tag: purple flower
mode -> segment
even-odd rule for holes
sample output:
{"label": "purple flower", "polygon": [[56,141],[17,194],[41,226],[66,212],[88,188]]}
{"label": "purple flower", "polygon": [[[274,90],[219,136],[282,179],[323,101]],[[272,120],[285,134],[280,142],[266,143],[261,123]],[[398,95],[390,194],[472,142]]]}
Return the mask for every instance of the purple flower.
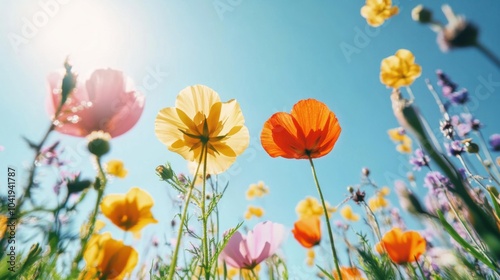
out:
{"label": "purple flower", "polygon": [[416,149],[414,153],[414,156],[411,157],[409,161],[414,167],[412,168],[415,170],[420,170],[422,167],[427,166],[428,166],[430,159],[427,155],[425,155],[421,149]]}
{"label": "purple flower", "polygon": [[470,114],[466,113],[463,113],[459,115],[461,116],[455,115],[451,117],[451,122],[452,124],[456,129],[460,137],[464,137],[468,135],[472,130],[477,131],[482,127],[482,125],[479,120],[475,118]]}
{"label": "purple flower", "polygon": [[451,104],[456,104],[462,105],[466,103],[469,99],[468,93],[467,89],[457,90],[458,86],[456,83],[452,82],[448,76],[441,71],[443,70],[437,70],[436,73],[438,77],[438,85],[441,86],[443,95],[448,99]]}
{"label": "purple flower", "polygon": [[489,141],[490,144],[493,151],[500,151],[500,134],[494,134],[490,136]]}
{"label": "purple flower", "polygon": [[462,105],[466,103],[469,100],[468,95],[468,90],[466,89],[461,89],[461,90],[453,92],[447,97],[452,104],[457,104]]}
{"label": "purple flower", "polygon": [[458,85],[451,81],[447,75],[441,70],[437,70],[436,73],[438,77],[438,81],[437,84],[442,88],[442,92],[445,97],[449,96],[451,93],[455,92],[458,86]]}
{"label": "purple flower", "polygon": [[449,155],[452,156],[457,156],[461,154],[464,150],[464,148],[461,142],[457,140],[455,141],[450,142],[452,143],[445,143],[446,150],[447,150]]}
{"label": "purple flower", "polygon": [[435,193],[440,192],[439,190],[443,189],[444,188],[451,188],[453,187],[448,178],[441,174],[440,172],[436,171],[431,171],[426,174],[426,175],[424,179],[424,186],[428,187],[429,189]]}

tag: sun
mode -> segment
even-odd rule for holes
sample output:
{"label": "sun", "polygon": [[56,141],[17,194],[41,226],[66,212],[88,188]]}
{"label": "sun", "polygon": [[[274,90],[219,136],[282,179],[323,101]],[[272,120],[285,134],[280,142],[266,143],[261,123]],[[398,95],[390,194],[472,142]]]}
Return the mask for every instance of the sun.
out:
{"label": "sun", "polygon": [[[105,2],[99,2],[94,0],[88,1],[73,1],[67,0],[67,4],[52,7],[51,13],[46,9],[49,19],[45,26],[40,27],[38,38],[34,42],[39,50],[46,56],[56,59],[69,55],[73,63],[84,68],[89,68],[105,64],[109,64],[119,59],[120,53],[120,43],[123,39],[124,31],[120,27],[113,9],[105,6]],[[56,0],[52,1],[57,4]]]}

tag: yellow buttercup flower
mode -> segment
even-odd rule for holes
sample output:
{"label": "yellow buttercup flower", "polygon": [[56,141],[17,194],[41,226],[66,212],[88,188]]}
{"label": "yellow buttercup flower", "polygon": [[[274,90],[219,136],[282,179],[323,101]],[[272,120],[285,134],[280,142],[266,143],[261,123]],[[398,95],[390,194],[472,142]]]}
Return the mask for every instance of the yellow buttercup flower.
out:
{"label": "yellow buttercup flower", "polygon": [[[306,197],[306,198],[298,203],[296,207],[296,212],[298,216],[299,220],[300,219],[311,217],[321,217],[324,213],[323,208],[321,204],[316,198],[312,197]],[[327,209],[329,218],[337,209],[336,208],[332,206],[327,202],[325,202]]]}
{"label": "yellow buttercup flower", "polygon": [[116,225],[125,231],[132,231],[137,237],[143,227],[151,223],[157,223],[157,220],[152,216],[151,209],[154,204],[152,197],[145,191],[139,188],[133,188],[126,194],[111,194],[104,197],[100,205],[102,213]]}
{"label": "yellow buttercup flower", "polygon": [[387,207],[389,204],[387,200],[382,196],[378,195],[376,195],[368,200],[368,204],[370,208],[372,211],[376,211],[383,208]]}
{"label": "yellow buttercup flower", "polygon": [[86,267],[82,272],[79,278],[83,280],[98,279],[124,279],[135,267],[138,261],[138,254],[136,250],[130,246],[124,245],[122,241],[112,239],[110,232],[104,234],[95,234],[90,238],[83,256],[86,263]]}
{"label": "yellow buttercup flower", "polygon": [[241,275],[242,279],[247,280],[255,280],[260,279],[257,277],[256,279],[255,275],[257,275],[258,276],[261,269],[261,267],[259,263],[258,265],[253,268],[253,273],[251,270],[247,269],[241,269]]}
{"label": "yellow buttercup flower", "polygon": [[2,215],[0,215],[0,239],[2,239],[7,226],[8,218],[6,216]]}
{"label": "yellow buttercup flower", "polygon": [[311,267],[314,266],[315,260],[315,253],[314,249],[308,249],[307,252],[306,264]]}
{"label": "yellow buttercup flower", "polygon": [[125,178],[128,173],[128,172],[124,167],[124,165],[122,161],[118,160],[110,160],[106,165],[106,173],[113,176],[121,178]]}
{"label": "yellow buttercup flower", "polygon": [[246,196],[247,200],[251,200],[258,197],[262,197],[267,194],[269,193],[269,188],[261,181],[260,181],[256,184],[251,184],[248,189],[246,193]]}
{"label": "yellow buttercup flower", "polygon": [[404,49],[399,49],[395,55],[386,58],[382,60],[381,65],[380,79],[382,84],[395,89],[405,86],[411,85],[417,77],[418,78],[421,74],[421,67],[415,63],[415,58],[413,54],[408,50]]}
{"label": "yellow buttercup flower", "polygon": [[244,124],[244,118],[239,105],[234,99],[227,102],[221,102],[218,94],[208,86],[196,85],[183,89],[177,97],[175,107],[164,108],[158,113],[155,123],[155,132],[158,139],[166,145],[168,149],[179,154],[189,161],[199,162],[202,150],[206,147],[207,151],[207,174],[218,174],[228,169],[234,162],[237,156],[243,153],[249,143],[249,133],[247,128]]}
{"label": "yellow buttercup flower", "polygon": [[361,15],[367,20],[368,24],[372,26],[377,27],[383,24],[385,20],[386,20],[395,15],[399,13],[399,8],[395,6],[392,6],[392,0],[366,0],[366,4],[361,9]]}
{"label": "yellow buttercup flower", "polygon": [[388,134],[391,140],[397,143],[396,150],[401,153],[406,153],[408,154],[412,152],[412,141],[410,137],[400,128],[396,128],[388,130]]}
{"label": "yellow buttercup flower", "polygon": [[378,192],[377,194],[383,196],[388,196],[390,193],[390,188],[386,186],[383,186]]}
{"label": "yellow buttercup flower", "polygon": [[248,206],[247,210],[245,214],[245,219],[250,219],[255,216],[255,217],[259,218],[263,216],[264,214],[264,209],[260,207],[254,206]]}
{"label": "yellow buttercup flower", "polygon": [[[231,280],[238,275],[238,269],[227,266],[226,267],[226,275],[224,279]],[[219,265],[217,268],[217,273],[221,278],[224,277],[224,269],[223,264],[219,264]]]}
{"label": "yellow buttercup flower", "polygon": [[357,221],[361,218],[360,217],[358,214],[354,213],[350,205],[345,205],[341,210],[340,212],[343,218],[348,221]]}

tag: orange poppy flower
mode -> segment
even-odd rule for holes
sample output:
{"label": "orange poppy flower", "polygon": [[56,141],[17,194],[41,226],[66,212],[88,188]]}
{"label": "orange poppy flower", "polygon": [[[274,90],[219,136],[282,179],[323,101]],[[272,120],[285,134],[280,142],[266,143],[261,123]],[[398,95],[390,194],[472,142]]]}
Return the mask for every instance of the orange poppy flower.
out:
{"label": "orange poppy flower", "polygon": [[321,240],[321,235],[320,218],[315,216],[307,218],[301,219],[295,223],[292,232],[295,238],[303,247],[307,248],[311,248],[314,246],[319,244]]}
{"label": "orange poppy flower", "polygon": [[290,114],[282,112],[276,113],[269,118],[264,125],[261,135],[261,142],[263,147],[271,157],[282,157],[292,159],[300,159],[319,158],[329,153],[333,148],[341,132],[341,128],[335,115],[325,104],[314,99],[308,99],[300,101],[294,105]]}
{"label": "orange poppy flower", "polygon": [[426,251],[426,241],[418,232],[414,231],[407,231],[403,233],[400,228],[393,228],[388,232],[384,235],[380,243],[375,246],[376,251],[380,253],[386,252],[392,261],[397,264],[402,264],[415,261],[421,255]]}

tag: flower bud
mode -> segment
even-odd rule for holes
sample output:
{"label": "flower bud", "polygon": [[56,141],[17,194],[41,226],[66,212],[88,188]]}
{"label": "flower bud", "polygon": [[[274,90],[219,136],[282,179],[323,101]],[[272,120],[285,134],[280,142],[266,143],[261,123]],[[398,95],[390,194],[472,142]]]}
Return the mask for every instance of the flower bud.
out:
{"label": "flower bud", "polygon": [[93,132],[87,136],[88,142],[88,148],[89,152],[97,156],[98,157],[100,157],[106,154],[110,151],[110,145],[109,141],[111,140],[111,136],[109,134],[102,131],[95,131]]}
{"label": "flower bud", "polygon": [[364,167],[363,169],[362,167],[362,174],[366,177],[368,177],[370,174],[370,170],[368,168]]}
{"label": "flower bud", "polygon": [[464,141],[465,151],[468,153],[478,153],[479,151],[479,146],[476,144],[472,142],[468,139],[469,141]]}
{"label": "flower bud", "polygon": [[353,193],[354,192],[354,188],[352,186],[348,186],[347,189],[349,193]]}
{"label": "flower bud", "polygon": [[174,174],[174,173],[169,163],[168,163],[164,165],[160,165],[155,169],[156,171],[156,173],[162,180],[167,181],[173,178]]}
{"label": "flower bud", "polygon": [[69,58],[66,58],[65,63],[64,61],[64,66],[66,70],[65,76],[63,78],[61,89],[62,96],[61,101],[61,105],[63,105],[66,101],[70,94],[76,86],[77,80],[77,74],[75,74],[72,70],[72,66],[70,62],[69,63]]}
{"label": "flower bud", "polygon": [[418,5],[411,11],[411,15],[413,20],[424,24],[432,22],[432,11],[426,8],[422,5]]}
{"label": "flower bud", "polygon": [[67,182],[68,194],[77,193],[78,193],[88,188],[89,188],[92,183],[90,180],[84,180],[80,181],[78,177],[73,181]]}

